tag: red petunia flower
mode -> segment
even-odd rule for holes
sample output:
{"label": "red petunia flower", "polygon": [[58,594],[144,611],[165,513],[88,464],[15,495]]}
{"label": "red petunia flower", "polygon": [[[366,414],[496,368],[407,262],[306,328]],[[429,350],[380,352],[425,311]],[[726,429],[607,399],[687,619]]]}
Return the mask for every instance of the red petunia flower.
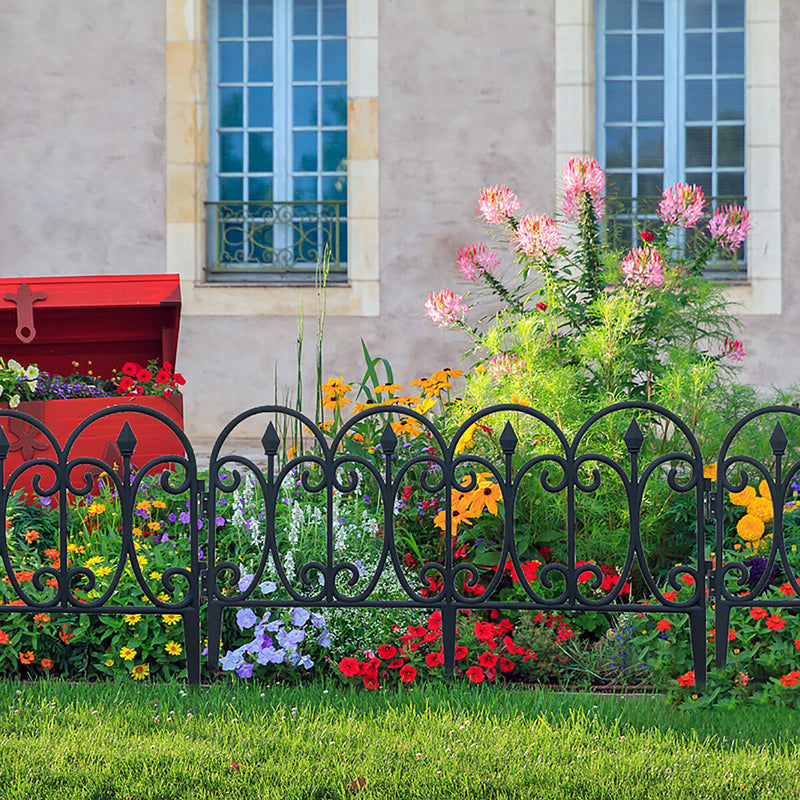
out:
{"label": "red petunia flower", "polygon": [[429,653],[426,657],[426,665],[430,668],[434,668],[442,665],[444,660],[442,652],[436,652],[434,653]]}
{"label": "red petunia flower", "polygon": [[152,375],[150,371],[145,368],[142,368],[137,371],[135,378],[141,382],[147,382],[152,380]]}
{"label": "red petunia flower", "polygon": [[498,657],[496,654],[489,652],[485,652],[480,655],[478,660],[481,667],[485,669],[494,668],[498,661]]}
{"label": "red petunia flower", "polygon": [[435,610],[428,619],[427,624],[427,628],[432,631],[441,629],[442,624],[441,615],[441,611]]}
{"label": "red petunia flower", "polygon": [[387,661],[395,658],[398,652],[396,647],[389,645],[380,645],[377,649],[377,653],[380,658]]}
{"label": "red petunia flower", "polygon": [[460,660],[466,657],[468,653],[468,648],[465,646],[458,646],[458,644],[455,648],[455,660]]}
{"label": "red petunia flower", "polygon": [[127,362],[122,366],[122,371],[124,375],[134,377],[141,368],[137,363],[133,362]]}
{"label": "red petunia flower", "polygon": [[387,664],[387,668],[392,669],[400,669],[407,662],[401,657],[394,660]]}
{"label": "red petunia flower", "polygon": [[470,681],[474,683],[479,683],[484,681],[485,675],[483,671],[480,667],[476,666],[472,666],[466,670],[466,674]]}
{"label": "red petunia flower", "polygon": [[399,673],[400,680],[405,683],[409,683],[413,681],[417,675],[417,671],[411,664],[407,664],[402,667]]}
{"label": "red petunia flower", "polygon": [[370,689],[375,689],[379,688],[379,684],[378,680],[376,676],[366,676],[366,674],[363,678],[363,684],[365,688]]}
{"label": "red petunia flower", "polygon": [[348,677],[356,676],[359,672],[359,662],[354,658],[345,657],[340,661],[339,668],[341,673]]}
{"label": "red petunia flower", "polygon": [[120,379],[118,386],[118,393],[123,394],[128,392],[136,385],[134,380],[127,376]]}
{"label": "red petunia flower", "polygon": [[505,657],[500,657],[498,662],[498,666],[501,672],[506,673],[513,671],[515,665],[511,660]]}

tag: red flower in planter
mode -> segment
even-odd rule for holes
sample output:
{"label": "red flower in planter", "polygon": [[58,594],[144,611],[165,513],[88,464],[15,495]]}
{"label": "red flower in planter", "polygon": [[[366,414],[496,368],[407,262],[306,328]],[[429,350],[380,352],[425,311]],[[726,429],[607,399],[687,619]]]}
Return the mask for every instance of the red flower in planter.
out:
{"label": "red flower in planter", "polygon": [[389,660],[394,659],[397,654],[397,648],[393,646],[389,645],[380,645],[377,649],[377,653],[380,658],[385,660]]}
{"label": "red flower in planter", "polygon": [[401,668],[399,674],[400,680],[405,683],[411,682],[415,679],[417,672],[415,668],[409,664],[407,664]]}
{"label": "red flower in planter", "polygon": [[481,667],[477,666],[472,666],[466,670],[466,674],[470,681],[474,683],[480,683],[485,679],[485,675]]}
{"label": "red flower in planter", "polygon": [[340,662],[339,669],[345,676],[350,677],[357,675],[359,671],[359,662],[354,658],[349,658],[345,657]]}
{"label": "red flower in planter", "polygon": [[122,366],[122,371],[125,376],[135,377],[138,372],[141,368],[139,365],[133,362],[127,362]]}

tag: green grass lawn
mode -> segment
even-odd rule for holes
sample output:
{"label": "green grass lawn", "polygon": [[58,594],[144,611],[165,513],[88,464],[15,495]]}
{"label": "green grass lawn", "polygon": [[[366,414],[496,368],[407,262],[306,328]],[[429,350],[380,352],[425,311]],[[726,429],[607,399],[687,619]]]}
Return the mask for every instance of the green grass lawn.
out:
{"label": "green grass lawn", "polygon": [[680,711],[657,697],[626,698],[440,684],[401,692],[369,693],[336,684],[282,687],[222,683],[192,690],[179,684],[70,684],[51,682],[0,685],[0,798],[162,799],[195,798],[497,798],[721,798],[800,797],[797,737],[800,712],[772,707],[745,707],[732,711]]}

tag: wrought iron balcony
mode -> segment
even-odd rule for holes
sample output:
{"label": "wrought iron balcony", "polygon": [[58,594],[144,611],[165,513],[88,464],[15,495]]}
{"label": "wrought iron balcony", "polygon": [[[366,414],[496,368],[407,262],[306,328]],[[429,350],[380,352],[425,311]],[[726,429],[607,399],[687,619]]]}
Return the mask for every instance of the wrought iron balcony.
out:
{"label": "wrought iron balcony", "polygon": [[208,281],[304,282],[313,280],[327,246],[330,260],[328,280],[333,282],[346,280],[347,244],[346,201],[320,201],[271,202],[231,201],[207,202],[208,259],[206,273]]}

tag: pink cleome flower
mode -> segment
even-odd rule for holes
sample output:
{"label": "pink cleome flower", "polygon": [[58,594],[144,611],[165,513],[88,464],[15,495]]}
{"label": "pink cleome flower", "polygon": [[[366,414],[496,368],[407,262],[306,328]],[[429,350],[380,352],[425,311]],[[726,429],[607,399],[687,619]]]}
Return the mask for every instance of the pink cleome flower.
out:
{"label": "pink cleome flower", "polygon": [[595,159],[581,158],[571,158],[564,169],[563,179],[565,194],[563,204],[564,215],[569,219],[575,218],[579,214],[581,196],[586,194],[590,197],[595,215],[599,219],[603,216],[604,204],[602,195],[605,190],[605,176],[599,164]]}
{"label": "pink cleome flower", "polygon": [[657,250],[652,247],[645,246],[630,251],[622,261],[623,282],[628,286],[635,285],[643,288],[650,287],[660,288],[664,286],[665,280],[663,270],[663,261]]}
{"label": "pink cleome flower", "polygon": [[526,215],[520,218],[518,227],[514,238],[517,243],[517,248],[528,256],[536,258],[545,258],[554,254],[557,250],[561,241],[561,236],[554,220],[546,215]]}
{"label": "pink cleome flower", "polygon": [[499,380],[505,375],[512,375],[522,370],[526,363],[514,353],[501,353],[492,357],[487,364],[487,372],[493,379]]}
{"label": "pink cleome flower", "polygon": [[475,244],[459,249],[457,263],[463,276],[474,283],[478,280],[481,274],[486,273],[490,274],[500,265],[500,261],[494,252],[487,250],[483,244]]}
{"label": "pink cleome flower", "polygon": [[701,188],[695,184],[689,185],[678,183],[664,191],[658,207],[658,213],[663,222],[670,224],[676,224],[681,227],[688,228],[693,228],[702,216],[705,204],[705,197]]}
{"label": "pink cleome flower", "polygon": [[481,190],[479,200],[479,209],[485,221],[491,224],[503,224],[521,207],[521,203],[516,194],[505,185],[499,185],[492,187],[486,187]]}
{"label": "pink cleome flower", "polygon": [[725,337],[724,344],[724,355],[728,356],[732,361],[741,362],[746,354],[744,348],[743,344],[740,340],[735,340]]}
{"label": "pink cleome flower", "polygon": [[464,300],[463,296],[456,294],[450,290],[446,289],[430,293],[425,303],[425,309],[430,319],[440,327],[448,327],[463,319],[469,309]]}
{"label": "pink cleome flower", "polygon": [[737,205],[721,206],[708,223],[708,229],[718,245],[733,252],[744,242],[747,233],[751,228],[749,213],[745,208]]}

